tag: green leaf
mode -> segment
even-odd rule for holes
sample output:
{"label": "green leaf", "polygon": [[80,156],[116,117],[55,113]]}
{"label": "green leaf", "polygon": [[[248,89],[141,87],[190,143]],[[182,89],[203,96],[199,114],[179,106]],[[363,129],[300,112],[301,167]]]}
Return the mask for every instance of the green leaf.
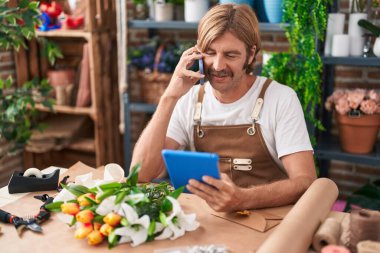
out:
{"label": "green leaf", "polygon": [[91,190],[86,187],[82,185],[78,185],[74,184],[68,185],[61,184],[63,188],[64,188],[70,192],[77,197],[78,197],[84,194],[92,192]]}
{"label": "green leaf", "polygon": [[103,222],[103,218],[106,217],[101,215],[96,215],[93,220],[96,222],[102,223]]}
{"label": "green leaf", "polygon": [[124,199],[128,192],[126,191],[120,191],[122,192],[118,193],[115,201],[115,204],[120,204]]}
{"label": "green leaf", "polygon": [[98,203],[93,199],[87,196],[84,196],[85,199],[92,205],[97,205]]}
{"label": "green leaf", "polygon": [[138,181],[138,174],[141,168],[141,162],[139,162],[139,163],[132,167],[132,168],[126,180],[127,185],[130,186],[136,186]]}
{"label": "green leaf", "polygon": [[126,227],[127,225],[128,227],[129,222],[128,221],[125,217],[123,217],[120,222],[121,225]]}
{"label": "green leaf", "polygon": [[21,8],[25,8],[28,7],[29,3],[29,0],[20,0],[19,5],[17,5]]}
{"label": "green leaf", "polygon": [[114,194],[116,190],[114,189],[108,189],[104,191],[102,195],[101,195],[97,198],[99,202],[100,201],[101,202],[102,201],[106,198],[112,195],[114,195]]}
{"label": "green leaf", "polygon": [[165,213],[170,211],[171,209],[172,211],[173,206],[172,208],[172,203],[167,199],[165,198],[162,203],[161,210],[162,212],[166,212]]}
{"label": "green leaf", "polygon": [[148,232],[148,236],[152,236],[154,234],[156,226],[156,223],[153,219],[149,225]]}
{"label": "green leaf", "polygon": [[167,227],[168,225],[166,221],[167,215],[166,217],[165,213],[161,212],[159,214],[159,219],[161,223],[164,227]]}
{"label": "green leaf", "polygon": [[31,1],[33,2],[29,2],[28,7],[31,9],[37,9],[39,5],[39,2],[35,1]]}
{"label": "green leaf", "polygon": [[48,204],[44,205],[46,206],[44,207],[50,211],[55,212],[60,212],[61,210],[61,205],[65,202],[61,201],[57,201],[59,202],[52,202]]}
{"label": "green leaf", "polygon": [[182,186],[180,187],[174,191],[169,194],[169,196],[173,197],[173,198],[177,199],[184,190],[185,188],[185,186]]}
{"label": "green leaf", "polygon": [[[103,184],[99,186],[103,191],[105,190],[112,189],[117,190],[121,188],[121,183],[115,182],[110,182],[112,183]],[[93,187],[92,189],[94,189]]]}
{"label": "green leaf", "polygon": [[108,245],[109,249],[110,249],[117,245],[120,238],[121,237],[117,235],[113,232],[115,231],[111,231],[111,232],[108,237]]}

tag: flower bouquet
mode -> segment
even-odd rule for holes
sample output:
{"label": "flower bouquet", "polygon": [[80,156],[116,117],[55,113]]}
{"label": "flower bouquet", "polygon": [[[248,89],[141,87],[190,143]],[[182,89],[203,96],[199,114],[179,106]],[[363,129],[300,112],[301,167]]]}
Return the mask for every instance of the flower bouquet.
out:
{"label": "flower bouquet", "polygon": [[357,154],[365,154],[371,152],[375,143],[380,125],[380,94],[374,90],[357,89],[353,90],[345,89],[340,89],[333,92],[333,94],[326,99],[325,108],[329,111],[335,109],[337,113],[335,115],[338,123],[341,146],[344,151]]}
{"label": "flower bouquet", "polygon": [[380,94],[374,90],[356,89],[352,90],[348,89],[339,89],[334,91],[332,95],[328,97],[325,104],[325,108],[329,111],[335,109],[339,114],[344,115],[358,116],[364,113],[369,115],[377,113],[380,113]]}
{"label": "flower bouquet", "polygon": [[[194,231],[199,225],[194,214],[185,214],[176,198],[183,192],[183,187],[173,191],[172,187],[165,182],[158,184],[137,184],[138,175],[140,164],[134,166],[125,182],[112,182],[105,180],[82,180],[83,184],[74,184],[62,185],[63,189],[52,202],[45,207],[50,211],[59,212],[58,218],[71,226],[75,226],[75,237],[79,239],[87,238],[88,244],[95,246],[107,240],[109,248],[124,243],[131,243],[131,246],[136,246],[148,241],[165,239],[169,238],[173,240],[183,235],[187,231]],[[113,163],[111,167],[118,166],[122,170],[120,166]]]}

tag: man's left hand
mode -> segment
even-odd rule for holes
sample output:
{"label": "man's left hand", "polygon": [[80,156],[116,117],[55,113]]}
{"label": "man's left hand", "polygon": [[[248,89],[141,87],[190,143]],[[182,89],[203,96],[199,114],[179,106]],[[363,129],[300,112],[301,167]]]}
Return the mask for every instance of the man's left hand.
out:
{"label": "man's left hand", "polygon": [[204,176],[202,179],[205,183],[197,181],[193,179],[189,180],[189,184],[187,185],[187,189],[192,193],[198,196],[206,201],[210,207],[216,211],[221,212],[230,212],[240,210],[243,204],[243,189],[235,185],[227,175],[222,173],[220,180],[209,176]]}

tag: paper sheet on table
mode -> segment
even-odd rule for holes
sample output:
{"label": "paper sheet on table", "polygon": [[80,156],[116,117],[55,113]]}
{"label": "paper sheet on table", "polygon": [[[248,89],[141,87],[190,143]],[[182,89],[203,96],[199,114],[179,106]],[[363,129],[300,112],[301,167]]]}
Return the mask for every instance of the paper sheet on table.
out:
{"label": "paper sheet on table", "polygon": [[233,213],[226,213],[211,211],[213,215],[227,220],[255,230],[260,232],[264,232],[278,225],[289,210],[289,206],[284,207],[274,208],[270,208],[263,210],[258,210],[248,211],[249,213],[248,215],[240,214],[235,212]]}

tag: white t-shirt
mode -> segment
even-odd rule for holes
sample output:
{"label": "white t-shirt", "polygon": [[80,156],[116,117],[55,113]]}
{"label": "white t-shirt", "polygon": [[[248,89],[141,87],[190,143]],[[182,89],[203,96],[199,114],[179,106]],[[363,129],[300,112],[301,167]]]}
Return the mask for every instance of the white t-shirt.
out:
{"label": "white t-shirt", "polygon": [[[264,140],[272,156],[278,165],[283,168],[282,164],[279,158],[286,155],[301,151],[309,151],[313,150],[310,142],[302,109],[296,93],[289,87],[273,81],[266,91],[264,98],[264,103],[260,113],[258,123],[260,124]],[[202,125],[229,125],[252,124],[250,116],[266,78],[257,76],[255,82],[245,95],[235,102],[226,104],[219,102],[212,93],[212,88],[209,82],[205,83],[205,91],[202,110]],[[194,148],[193,131],[193,124],[194,110],[198,97],[199,85],[195,86],[177,102],[168,127],[167,136],[171,138],[180,144],[182,148],[187,147]]]}

